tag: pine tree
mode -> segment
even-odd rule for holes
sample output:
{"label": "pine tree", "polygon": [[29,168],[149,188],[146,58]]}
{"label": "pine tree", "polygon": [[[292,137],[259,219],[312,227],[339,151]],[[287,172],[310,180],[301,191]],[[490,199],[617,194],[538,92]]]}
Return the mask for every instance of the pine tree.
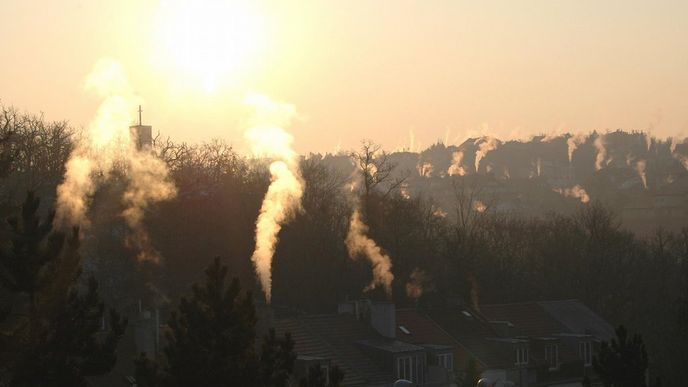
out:
{"label": "pine tree", "polygon": [[[97,293],[97,283],[92,278],[84,295],[79,294],[77,283],[80,275],[79,228],[73,228],[69,239],[62,232],[54,231],[52,225],[54,211],[42,220],[38,214],[40,200],[29,192],[22,207],[20,217],[9,218],[10,237],[0,252],[0,284],[13,295],[18,305],[27,304],[13,312],[15,318],[3,322],[3,332],[8,332],[2,339],[6,353],[6,374],[1,377],[15,386],[80,386],[86,384],[85,376],[106,373],[114,366],[116,345],[126,326],[126,320],[122,320],[114,311],[110,311],[110,330],[100,332],[104,313],[104,306]],[[22,313],[20,309],[28,309],[28,313]]]}
{"label": "pine tree", "polygon": [[624,325],[620,325],[616,330],[616,337],[609,342],[602,342],[601,346],[597,355],[593,360],[593,366],[605,387],[646,387],[645,377],[648,366],[648,356],[642,338],[639,334],[635,334],[630,338]]}
{"label": "pine tree", "polygon": [[277,338],[274,329],[270,329],[263,342],[260,358],[260,368],[261,382],[263,386],[284,387],[286,386],[293,369],[296,356],[293,350],[294,344],[290,334],[286,333],[283,339]]}
{"label": "pine tree", "polygon": [[14,375],[12,385],[21,386],[87,386],[85,376],[106,374],[114,365],[116,361],[115,351],[118,342],[126,327],[126,322],[114,310],[110,310],[109,330],[102,331],[104,305],[98,294],[98,285],[94,278],[89,278],[88,289],[82,296],[76,289],[70,292],[66,305],[55,314],[51,320],[48,329],[43,332],[37,343],[18,364]]}
{"label": "pine tree", "polygon": [[230,284],[226,284],[227,269],[218,258],[205,270],[206,278],[204,285],[194,284],[190,299],[182,298],[178,310],[172,314],[168,323],[169,329],[165,335],[168,345],[163,349],[164,359],[159,362],[141,356],[136,362],[136,378],[139,386],[188,386],[192,385],[207,386],[284,386],[291,372],[295,358],[292,339],[288,336],[283,339],[275,338],[274,330],[266,337],[261,356],[256,355],[255,344],[256,333],[255,329],[256,319],[255,310],[250,292],[242,294],[238,279],[233,279]]}

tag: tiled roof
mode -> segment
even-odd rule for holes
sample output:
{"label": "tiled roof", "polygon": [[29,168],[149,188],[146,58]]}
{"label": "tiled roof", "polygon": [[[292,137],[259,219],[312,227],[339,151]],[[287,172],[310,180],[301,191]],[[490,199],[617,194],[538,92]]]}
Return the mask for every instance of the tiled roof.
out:
{"label": "tiled roof", "polygon": [[[423,312],[417,309],[396,309],[396,316],[397,328],[396,333],[398,339],[411,343],[418,344],[429,344],[456,345],[456,340],[443,330]],[[404,332],[400,327],[404,327],[409,333]]]}
{"label": "tiled roof", "polygon": [[295,350],[299,355],[316,356],[328,359],[345,372],[344,384],[353,386],[392,381],[392,375],[383,371],[382,367],[369,358],[361,347],[356,343],[365,340],[382,340],[381,336],[365,324],[348,315],[320,315],[276,320],[274,324],[277,333],[291,332],[295,345]]}
{"label": "tiled roof", "polygon": [[435,308],[427,310],[427,315],[464,348],[472,356],[486,368],[494,368],[505,367],[513,365],[512,353],[511,349],[505,350],[505,344],[488,339],[497,337],[487,322],[478,315],[462,307],[455,306],[446,308]]}
{"label": "tiled roof", "polygon": [[522,303],[501,304],[487,305],[481,305],[481,312],[485,317],[491,321],[509,321],[514,325],[513,330],[513,336],[544,337],[560,333],[567,332],[566,327],[548,313],[542,306],[535,302],[526,302]]}
{"label": "tiled roof", "polygon": [[579,300],[565,300],[561,301],[537,302],[545,310],[555,319],[567,328],[567,332],[577,334],[590,334],[602,340],[609,340],[616,336],[613,327]]}

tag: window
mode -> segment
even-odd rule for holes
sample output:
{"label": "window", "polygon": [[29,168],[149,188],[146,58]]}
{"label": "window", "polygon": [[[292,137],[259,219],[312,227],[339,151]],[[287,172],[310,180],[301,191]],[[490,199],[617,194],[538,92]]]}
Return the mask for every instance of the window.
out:
{"label": "window", "polygon": [[527,365],[529,361],[528,356],[529,358],[528,348],[525,346],[518,346],[515,350],[515,364],[518,365]]}
{"label": "window", "polygon": [[397,377],[400,379],[404,379],[416,383],[422,382],[422,369],[423,365],[421,362],[422,359],[418,356],[406,356],[402,357],[397,357]]}
{"label": "window", "polygon": [[398,378],[408,380],[413,382],[413,373],[414,369],[413,364],[413,358],[409,356],[410,357],[401,357],[397,358],[397,370]]}
{"label": "window", "polygon": [[559,365],[558,360],[558,345],[554,344],[550,344],[545,346],[545,359],[548,364],[549,364],[551,370],[552,369],[557,369]]}
{"label": "window", "polygon": [[329,385],[329,365],[320,365],[321,370],[323,375],[325,375],[325,385]]}
{"label": "window", "polygon": [[592,342],[590,341],[583,341],[579,343],[579,355],[581,359],[582,359],[585,366],[591,366],[592,364]]}
{"label": "window", "polygon": [[454,370],[453,369],[453,354],[451,353],[448,353],[444,354],[439,354],[437,357],[438,361],[438,365],[450,371]]}

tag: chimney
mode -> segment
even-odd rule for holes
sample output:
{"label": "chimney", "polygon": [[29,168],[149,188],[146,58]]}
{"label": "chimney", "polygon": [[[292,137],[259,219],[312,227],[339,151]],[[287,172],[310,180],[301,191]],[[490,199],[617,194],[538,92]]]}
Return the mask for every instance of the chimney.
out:
{"label": "chimney", "polygon": [[373,328],[384,337],[391,338],[395,338],[396,334],[396,311],[394,303],[388,302],[374,302],[371,306],[370,322]]}

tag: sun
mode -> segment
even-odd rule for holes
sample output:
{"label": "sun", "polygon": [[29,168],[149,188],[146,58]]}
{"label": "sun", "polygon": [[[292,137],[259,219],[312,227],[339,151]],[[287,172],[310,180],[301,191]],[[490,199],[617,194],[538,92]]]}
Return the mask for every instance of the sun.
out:
{"label": "sun", "polygon": [[178,76],[183,76],[184,80],[207,91],[212,91],[247,69],[255,58],[263,43],[263,20],[250,1],[212,0],[161,0],[157,14],[156,27],[156,44],[158,60],[164,67],[170,69],[174,79],[178,81]]}

